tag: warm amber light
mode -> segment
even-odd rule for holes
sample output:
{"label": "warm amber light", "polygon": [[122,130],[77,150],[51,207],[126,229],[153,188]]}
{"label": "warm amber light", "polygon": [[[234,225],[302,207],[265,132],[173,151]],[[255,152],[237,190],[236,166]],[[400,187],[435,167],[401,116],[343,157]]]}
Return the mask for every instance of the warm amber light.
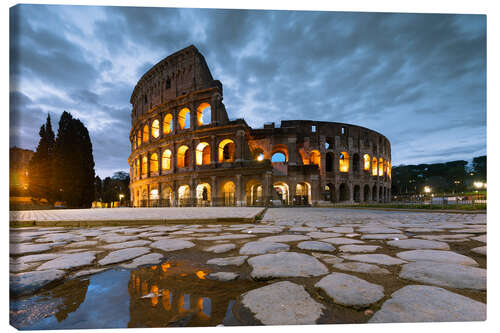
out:
{"label": "warm amber light", "polygon": [[160,134],[160,123],[158,119],[155,119],[152,123],[152,135],[154,138],[158,138]]}
{"label": "warm amber light", "polygon": [[149,128],[147,124],[146,124],[143,129],[143,142],[145,143],[149,141]]}
{"label": "warm amber light", "polygon": [[319,151],[315,150],[312,150],[310,154],[310,164],[314,164],[318,166],[320,166],[320,160],[321,160],[320,156],[321,156]]}
{"label": "warm amber light", "polygon": [[339,155],[339,171],[342,172],[349,172],[349,156],[347,152],[341,152]]}
{"label": "warm amber light", "polygon": [[383,167],[383,160],[381,157],[379,160],[378,172],[379,172],[378,174],[379,176],[383,176],[384,172]]}
{"label": "warm amber light", "polygon": [[210,164],[210,148],[209,144],[205,142],[202,142],[197,145],[196,150],[196,165],[203,165]]}
{"label": "warm amber light", "polygon": [[156,295],[155,296],[151,298],[152,305],[153,307],[157,305],[159,301],[158,296],[158,286],[154,285],[151,288],[151,292]]}
{"label": "warm amber light", "polygon": [[164,118],[163,123],[163,132],[164,134],[168,134],[171,133],[173,125],[173,119],[171,114],[167,114]]}
{"label": "warm amber light", "polygon": [[[199,105],[197,109],[197,122],[199,126],[208,124],[210,123],[209,119],[210,117],[211,109],[210,104],[209,104],[205,102]],[[204,120],[205,117],[205,122]]]}
{"label": "warm amber light", "polygon": [[153,153],[150,158],[150,171],[153,172],[158,172],[158,155],[155,153]]}
{"label": "warm amber light", "polygon": [[180,147],[179,148],[177,152],[177,167],[180,168],[189,167],[189,158],[190,158],[189,154],[189,150],[188,146],[184,145]]}
{"label": "warm amber light", "polygon": [[180,130],[191,127],[190,126],[190,118],[189,120],[190,114],[190,110],[187,108],[183,108],[178,114],[178,122]]}
{"label": "warm amber light", "polygon": [[162,170],[170,170],[171,166],[171,164],[172,152],[168,149],[166,149],[162,154]]}
{"label": "warm amber light", "polygon": [[206,273],[202,271],[198,271],[197,270],[196,275],[199,279],[207,279],[205,278],[206,274]]}
{"label": "warm amber light", "polygon": [[363,167],[365,171],[369,171],[370,169],[370,156],[367,154],[366,153],[363,157],[364,161],[364,167]]}
{"label": "warm amber light", "polygon": [[233,161],[235,148],[234,141],[230,139],[225,139],[220,142],[220,143],[218,147],[218,158],[219,162],[229,162]]}
{"label": "warm amber light", "polygon": [[161,267],[161,268],[163,272],[167,272],[167,269],[171,267],[171,264],[167,262],[166,262],[162,264]]}
{"label": "warm amber light", "polygon": [[373,157],[372,162],[372,174],[373,176],[377,176],[377,158],[375,157]]}
{"label": "warm amber light", "polygon": [[142,159],[142,175],[147,175],[148,169],[148,164],[147,162],[148,160],[146,156],[145,155]]}

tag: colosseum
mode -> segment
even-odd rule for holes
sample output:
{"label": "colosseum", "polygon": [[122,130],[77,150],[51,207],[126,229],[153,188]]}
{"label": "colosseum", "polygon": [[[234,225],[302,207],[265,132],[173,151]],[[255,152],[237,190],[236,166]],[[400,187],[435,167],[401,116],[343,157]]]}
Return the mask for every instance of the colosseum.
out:
{"label": "colosseum", "polygon": [[391,197],[391,150],[389,140],[381,134],[367,128],[343,123],[306,120],[282,120],[279,127],[272,123],[264,124],[263,128],[252,129],[243,119],[229,120],[223,101],[223,88],[220,81],[214,80],[203,55],[192,45],[163,59],[144,74],[135,87],[130,99],[132,106],[132,126],[129,137],[132,147],[129,159],[131,179],[130,183],[131,203],[136,207],[173,206],[282,206],[327,205],[334,203],[389,202]]}

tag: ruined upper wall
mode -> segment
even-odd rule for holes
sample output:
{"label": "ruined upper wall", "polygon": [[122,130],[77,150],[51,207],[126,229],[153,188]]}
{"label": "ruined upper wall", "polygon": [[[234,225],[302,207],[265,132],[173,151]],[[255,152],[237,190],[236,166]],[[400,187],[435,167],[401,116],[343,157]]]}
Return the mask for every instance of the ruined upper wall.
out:
{"label": "ruined upper wall", "polygon": [[135,87],[129,102],[133,105],[132,118],[137,118],[144,114],[154,107],[195,91],[217,86],[221,91],[222,89],[220,82],[214,80],[211,74],[207,64],[202,54],[197,49],[192,45],[170,55],[158,63],[143,75]]}

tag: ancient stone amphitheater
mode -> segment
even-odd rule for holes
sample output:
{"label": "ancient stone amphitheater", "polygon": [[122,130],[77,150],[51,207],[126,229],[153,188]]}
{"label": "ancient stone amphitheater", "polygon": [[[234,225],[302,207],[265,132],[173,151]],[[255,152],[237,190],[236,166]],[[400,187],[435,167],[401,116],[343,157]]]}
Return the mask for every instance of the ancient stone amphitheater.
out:
{"label": "ancient stone amphitheater", "polygon": [[131,201],[134,206],[150,207],[159,206],[278,206],[323,205],[341,202],[390,202],[391,174],[391,150],[389,140],[381,134],[367,128],[343,123],[306,120],[283,120],[278,128],[274,123],[264,124],[263,128],[253,129],[243,119],[229,120],[223,101],[223,88],[220,81],[214,80],[203,56],[194,46],[190,46],[165,58],[144,74],[135,87],[130,100],[132,107],[132,127],[129,136],[132,148],[129,160],[131,179],[130,185]]}

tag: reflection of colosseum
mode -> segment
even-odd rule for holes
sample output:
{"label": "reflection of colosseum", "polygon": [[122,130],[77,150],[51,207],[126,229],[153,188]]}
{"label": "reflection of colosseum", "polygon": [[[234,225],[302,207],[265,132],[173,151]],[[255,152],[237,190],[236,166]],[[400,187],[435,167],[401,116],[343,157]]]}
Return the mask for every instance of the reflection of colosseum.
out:
{"label": "reflection of colosseum", "polygon": [[390,143],[383,135],[363,127],[339,123],[304,120],[282,121],[280,127],[275,127],[274,123],[264,125],[263,129],[251,129],[243,119],[229,120],[222,98],[223,91],[221,82],[213,79],[203,56],[194,46],[190,46],[165,58],[144,74],[134,89],[130,100],[133,107],[130,137],[132,152],[129,158],[131,173],[131,200],[134,206],[249,205],[307,205],[331,202],[353,202],[390,201],[391,161]]}

